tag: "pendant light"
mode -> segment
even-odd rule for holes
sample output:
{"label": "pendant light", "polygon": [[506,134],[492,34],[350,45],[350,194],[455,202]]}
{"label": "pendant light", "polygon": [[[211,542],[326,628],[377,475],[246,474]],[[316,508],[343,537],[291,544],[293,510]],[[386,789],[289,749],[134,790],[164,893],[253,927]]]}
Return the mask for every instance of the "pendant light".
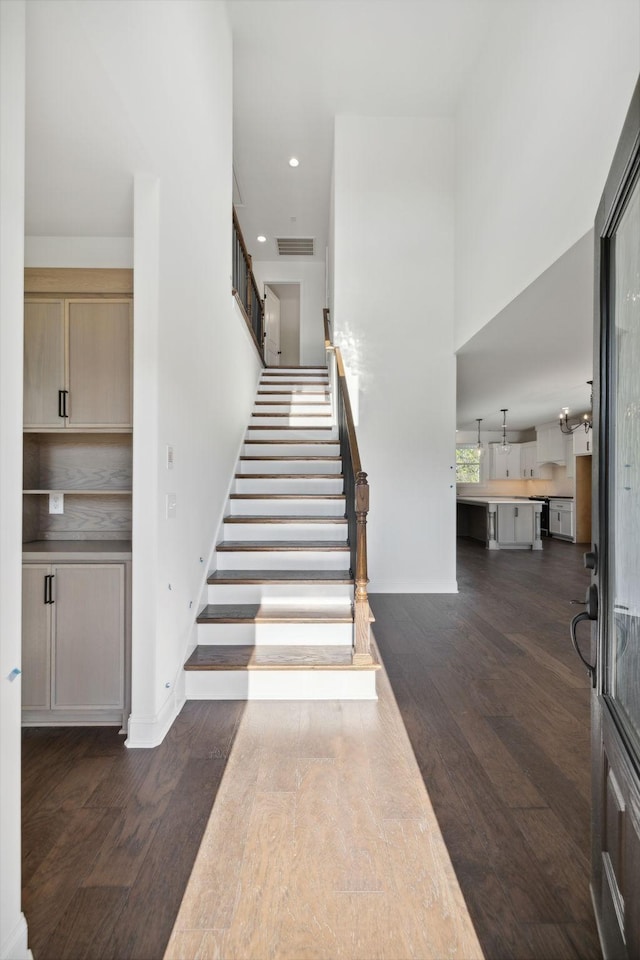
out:
{"label": "pendant light", "polygon": [[506,413],[508,412],[508,408],[500,408],[503,415],[502,432],[502,439],[498,449],[500,453],[507,455],[511,449],[511,445],[507,439],[506,434]]}
{"label": "pendant light", "polygon": [[480,425],[483,418],[476,418],[477,426],[477,441],[476,450],[478,457],[482,456],[484,452],[484,447],[481,441],[480,430]]}

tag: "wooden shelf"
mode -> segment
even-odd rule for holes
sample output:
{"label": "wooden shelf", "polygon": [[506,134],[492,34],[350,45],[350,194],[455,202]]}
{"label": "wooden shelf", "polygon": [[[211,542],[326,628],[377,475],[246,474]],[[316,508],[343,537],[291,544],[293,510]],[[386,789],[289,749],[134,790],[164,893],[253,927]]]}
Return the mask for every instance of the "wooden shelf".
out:
{"label": "wooden shelf", "polygon": [[23,490],[23,495],[48,495],[52,493],[74,496],[79,495],[102,496],[102,495],[131,496],[132,492],[131,489],[94,489],[49,488],[45,489],[35,489]]}

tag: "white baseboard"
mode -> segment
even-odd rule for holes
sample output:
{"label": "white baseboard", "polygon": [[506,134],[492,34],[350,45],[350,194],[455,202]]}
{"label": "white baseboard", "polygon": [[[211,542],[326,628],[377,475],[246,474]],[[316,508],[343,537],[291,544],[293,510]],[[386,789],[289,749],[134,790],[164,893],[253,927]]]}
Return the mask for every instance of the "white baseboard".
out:
{"label": "white baseboard", "polygon": [[152,748],[158,746],[163,740],[184,705],[185,700],[183,691],[174,691],[173,695],[169,697],[159,712],[155,717],[136,717],[132,715],[128,722],[128,735],[124,745],[130,748]]}
{"label": "white baseboard", "polygon": [[25,915],[20,913],[18,921],[6,940],[0,945],[0,960],[33,960],[33,956],[28,946],[28,930]]}
{"label": "white baseboard", "polygon": [[458,593],[457,579],[438,580],[424,580],[412,582],[405,580],[400,581],[383,579],[372,579],[367,588],[369,594],[382,593],[425,594],[447,594]]}

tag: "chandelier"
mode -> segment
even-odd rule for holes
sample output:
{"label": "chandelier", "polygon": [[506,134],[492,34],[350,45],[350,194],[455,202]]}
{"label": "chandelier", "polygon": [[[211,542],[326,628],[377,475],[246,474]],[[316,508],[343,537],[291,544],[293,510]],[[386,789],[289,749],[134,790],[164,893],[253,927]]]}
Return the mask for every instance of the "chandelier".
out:
{"label": "chandelier", "polygon": [[[581,425],[587,434],[592,428],[592,411],[586,413],[581,417],[569,417],[569,407],[564,407],[559,415],[559,426],[563,434],[572,435]],[[590,405],[592,408],[593,397],[593,393],[591,389]],[[587,383],[592,389],[593,381],[587,381]]]}

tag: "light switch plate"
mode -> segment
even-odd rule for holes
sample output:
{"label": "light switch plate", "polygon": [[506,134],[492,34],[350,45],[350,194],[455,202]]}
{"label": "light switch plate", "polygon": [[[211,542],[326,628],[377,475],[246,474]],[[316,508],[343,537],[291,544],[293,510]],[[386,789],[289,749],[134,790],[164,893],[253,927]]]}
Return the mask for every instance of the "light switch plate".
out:
{"label": "light switch plate", "polygon": [[166,496],[166,519],[175,519],[177,511],[177,497],[175,493],[168,493]]}
{"label": "light switch plate", "polygon": [[64,494],[60,493],[49,493],[49,514],[64,514]]}

